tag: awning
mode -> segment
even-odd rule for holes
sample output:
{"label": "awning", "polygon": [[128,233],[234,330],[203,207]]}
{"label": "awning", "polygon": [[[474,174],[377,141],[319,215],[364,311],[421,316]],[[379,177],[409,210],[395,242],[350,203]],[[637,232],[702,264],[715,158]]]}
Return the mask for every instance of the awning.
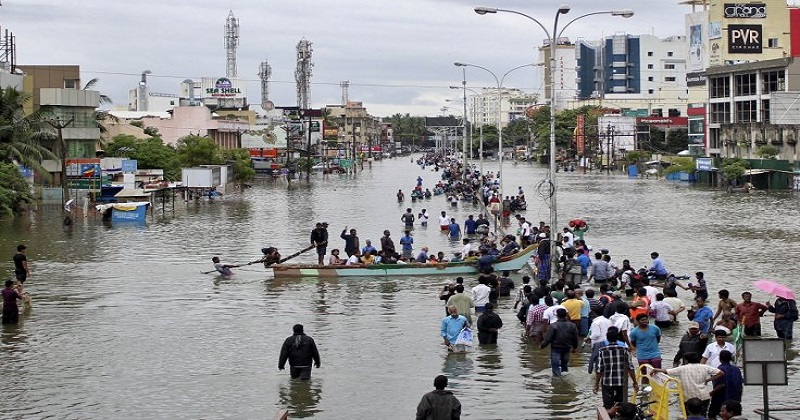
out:
{"label": "awning", "polygon": [[748,169],[745,171],[745,175],[758,175],[771,172],[770,170],[762,169]]}

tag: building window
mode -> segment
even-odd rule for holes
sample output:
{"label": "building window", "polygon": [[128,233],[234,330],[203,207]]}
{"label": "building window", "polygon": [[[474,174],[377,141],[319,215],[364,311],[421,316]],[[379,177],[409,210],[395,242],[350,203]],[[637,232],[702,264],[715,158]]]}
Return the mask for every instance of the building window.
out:
{"label": "building window", "polygon": [[729,102],[725,102],[723,103],[710,103],[710,110],[709,114],[711,123],[730,123],[730,112],[731,108]]}
{"label": "building window", "polygon": [[766,94],[777,91],[785,91],[785,74],[784,70],[776,70],[774,71],[768,71],[762,72],[762,93]]}
{"label": "building window", "polygon": [[720,129],[718,128],[710,128],[709,131],[709,148],[717,149],[721,147],[720,136]]}
{"label": "building window", "polygon": [[67,89],[79,89],[79,79],[64,79],[64,88]]}
{"label": "building window", "polygon": [[654,69],[654,65],[652,64],[648,64],[647,67],[647,69]]}
{"label": "building window", "polygon": [[652,82],[653,80],[654,82],[654,77],[650,76],[649,78],[648,76],[648,81]]}
{"label": "building window", "polygon": [[761,103],[762,104],[761,109],[761,121],[765,123],[769,123],[770,121],[770,100],[762,100]]}
{"label": "building window", "polygon": [[756,103],[755,99],[750,101],[735,101],[736,111],[736,123],[757,122],[757,112]]}
{"label": "building window", "polygon": [[724,98],[730,96],[730,79],[726,76],[722,76],[718,77],[711,77],[709,80],[710,98]]}
{"label": "building window", "polygon": [[654,90],[652,89],[648,89],[648,94],[653,94],[654,92]]}
{"label": "building window", "polygon": [[768,41],[768,47],[771,48],[778,48],[779,46],[778,38],[769,38]]}
{"label": "building window", "polygon": [[740,74],[734,75],[734,80],[735,96],[747,96],[756,95],[756,73],[747,73],[745,74]]}
{"label": "building window", "polygon": [[648,57],[652,57],[653,56],[653,52],[652,51],[648,51],[647,54]]}
{"label": "building window", "polygon": [[672,57],[673,56],[673,52],[672,51],[668,51],[667,54],[668,57]]}
{"label": "building window", "polygon": [[665,82],[674,82],[676,81],[676,77],[665,77]]}
{"label": "building window", "polygon": [[664,67],[664,69],[672,70],[675,69],[675,64],[665,64]]}

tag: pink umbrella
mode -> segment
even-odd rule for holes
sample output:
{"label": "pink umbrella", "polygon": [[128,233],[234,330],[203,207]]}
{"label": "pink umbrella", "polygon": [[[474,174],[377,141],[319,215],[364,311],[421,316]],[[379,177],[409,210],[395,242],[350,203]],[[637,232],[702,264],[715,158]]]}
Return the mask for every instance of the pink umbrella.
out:
{"label": "pink umbrella", "polygon": [[774,295],[787,299],[794,300],[795,296],[794,292],[788,287],[786,286],[771,280],[762,279],[760,280],[754,281],[753,285],[761,290]]}

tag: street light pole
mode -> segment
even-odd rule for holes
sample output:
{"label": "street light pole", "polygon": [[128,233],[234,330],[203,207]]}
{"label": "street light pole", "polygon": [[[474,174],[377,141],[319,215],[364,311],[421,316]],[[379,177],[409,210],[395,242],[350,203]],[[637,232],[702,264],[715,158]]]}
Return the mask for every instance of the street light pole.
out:
{"label": "street light pole", "polygon": [[466,68],[462,67],[463,106],[462,133],[462,154],[463,158],[464,170],[462,174],[462,178],[466,180],[466,175],[468,167],[467,150],[467,125],[468,127],[467,118],[467,97],[466,90],[467,92],[466,72]]}
{"label": "street light pole", "polygon": [[545,33],[549,40],[550,108],[550,157],[549,161],[550,205],[550,225],[551,229],[550,246],[551,267],[550,280],[558,278],[556,235],[558,230],[557,207],[556,162],[556,145],[555,124],[556,108],[557,104],[556,97],[555,68],[556,61],[555,56],[557,48],[557,40],[568,26],[580,19],[591,15],[607,14],[628,18],[634,15],[633,10],[604,11],[592,12],[581,15],[569,21],[559,31],[558,21],[561,14],[567,14],[571,9],[568,5],[561,5],[556,13],[551,33],[540,21],[524,13],[513,10],[483,7],[475,7],[474,10],[478,15],[493,14],[500,12],[516,14],[524,17],[536,23]]}
{"label": "street light pole", "polygon": [[[466,67],[475,67],[483,70],[489,73],[495,80],[497,88],[497,122],[498,140],[499,144],[498,148],[499,156],[499,165],[498,178],[502,177],[503,159],[502,117],[502,92],[504,79],[512,72],[518,69],[531,66],[538,66],[538,63],[533,63],[521,65],[513,68],[504,73],[502,77],[498,79],[495,73],[487,68],[479,65],[459,62],[455,62],[454,65],[465,70]],[[502,202],[503,199],[503,180],[500,178],[499,197]],[[483,148],[481,143],[481,163],[483,156]],[[465,115],[466,113],[466,104],[465,106]],[[466,87],[463,91],[466,92]]]}

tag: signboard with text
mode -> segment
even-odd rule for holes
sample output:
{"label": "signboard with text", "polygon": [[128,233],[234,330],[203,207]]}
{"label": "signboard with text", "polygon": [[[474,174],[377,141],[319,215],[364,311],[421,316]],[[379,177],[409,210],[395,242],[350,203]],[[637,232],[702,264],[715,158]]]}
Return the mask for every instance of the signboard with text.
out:
{"label": "signboard with text", "polygon": [[666,127],[688,127],[688,117],[647,117],[645,118],[637,118],[637,125],[648,125]]}
{"label": "signboard with text", "polygon": [[762,3],[724,3],[723,13],[725,18],[766,18],[766,4]]}
{"label": "signboard with text", "polygon": [[763,40],[762,37],[762,25],[738,25],[730,24],[728,27],[728,53],[735,54],[735,53],[750,54],[758,54],[762,53]]}

